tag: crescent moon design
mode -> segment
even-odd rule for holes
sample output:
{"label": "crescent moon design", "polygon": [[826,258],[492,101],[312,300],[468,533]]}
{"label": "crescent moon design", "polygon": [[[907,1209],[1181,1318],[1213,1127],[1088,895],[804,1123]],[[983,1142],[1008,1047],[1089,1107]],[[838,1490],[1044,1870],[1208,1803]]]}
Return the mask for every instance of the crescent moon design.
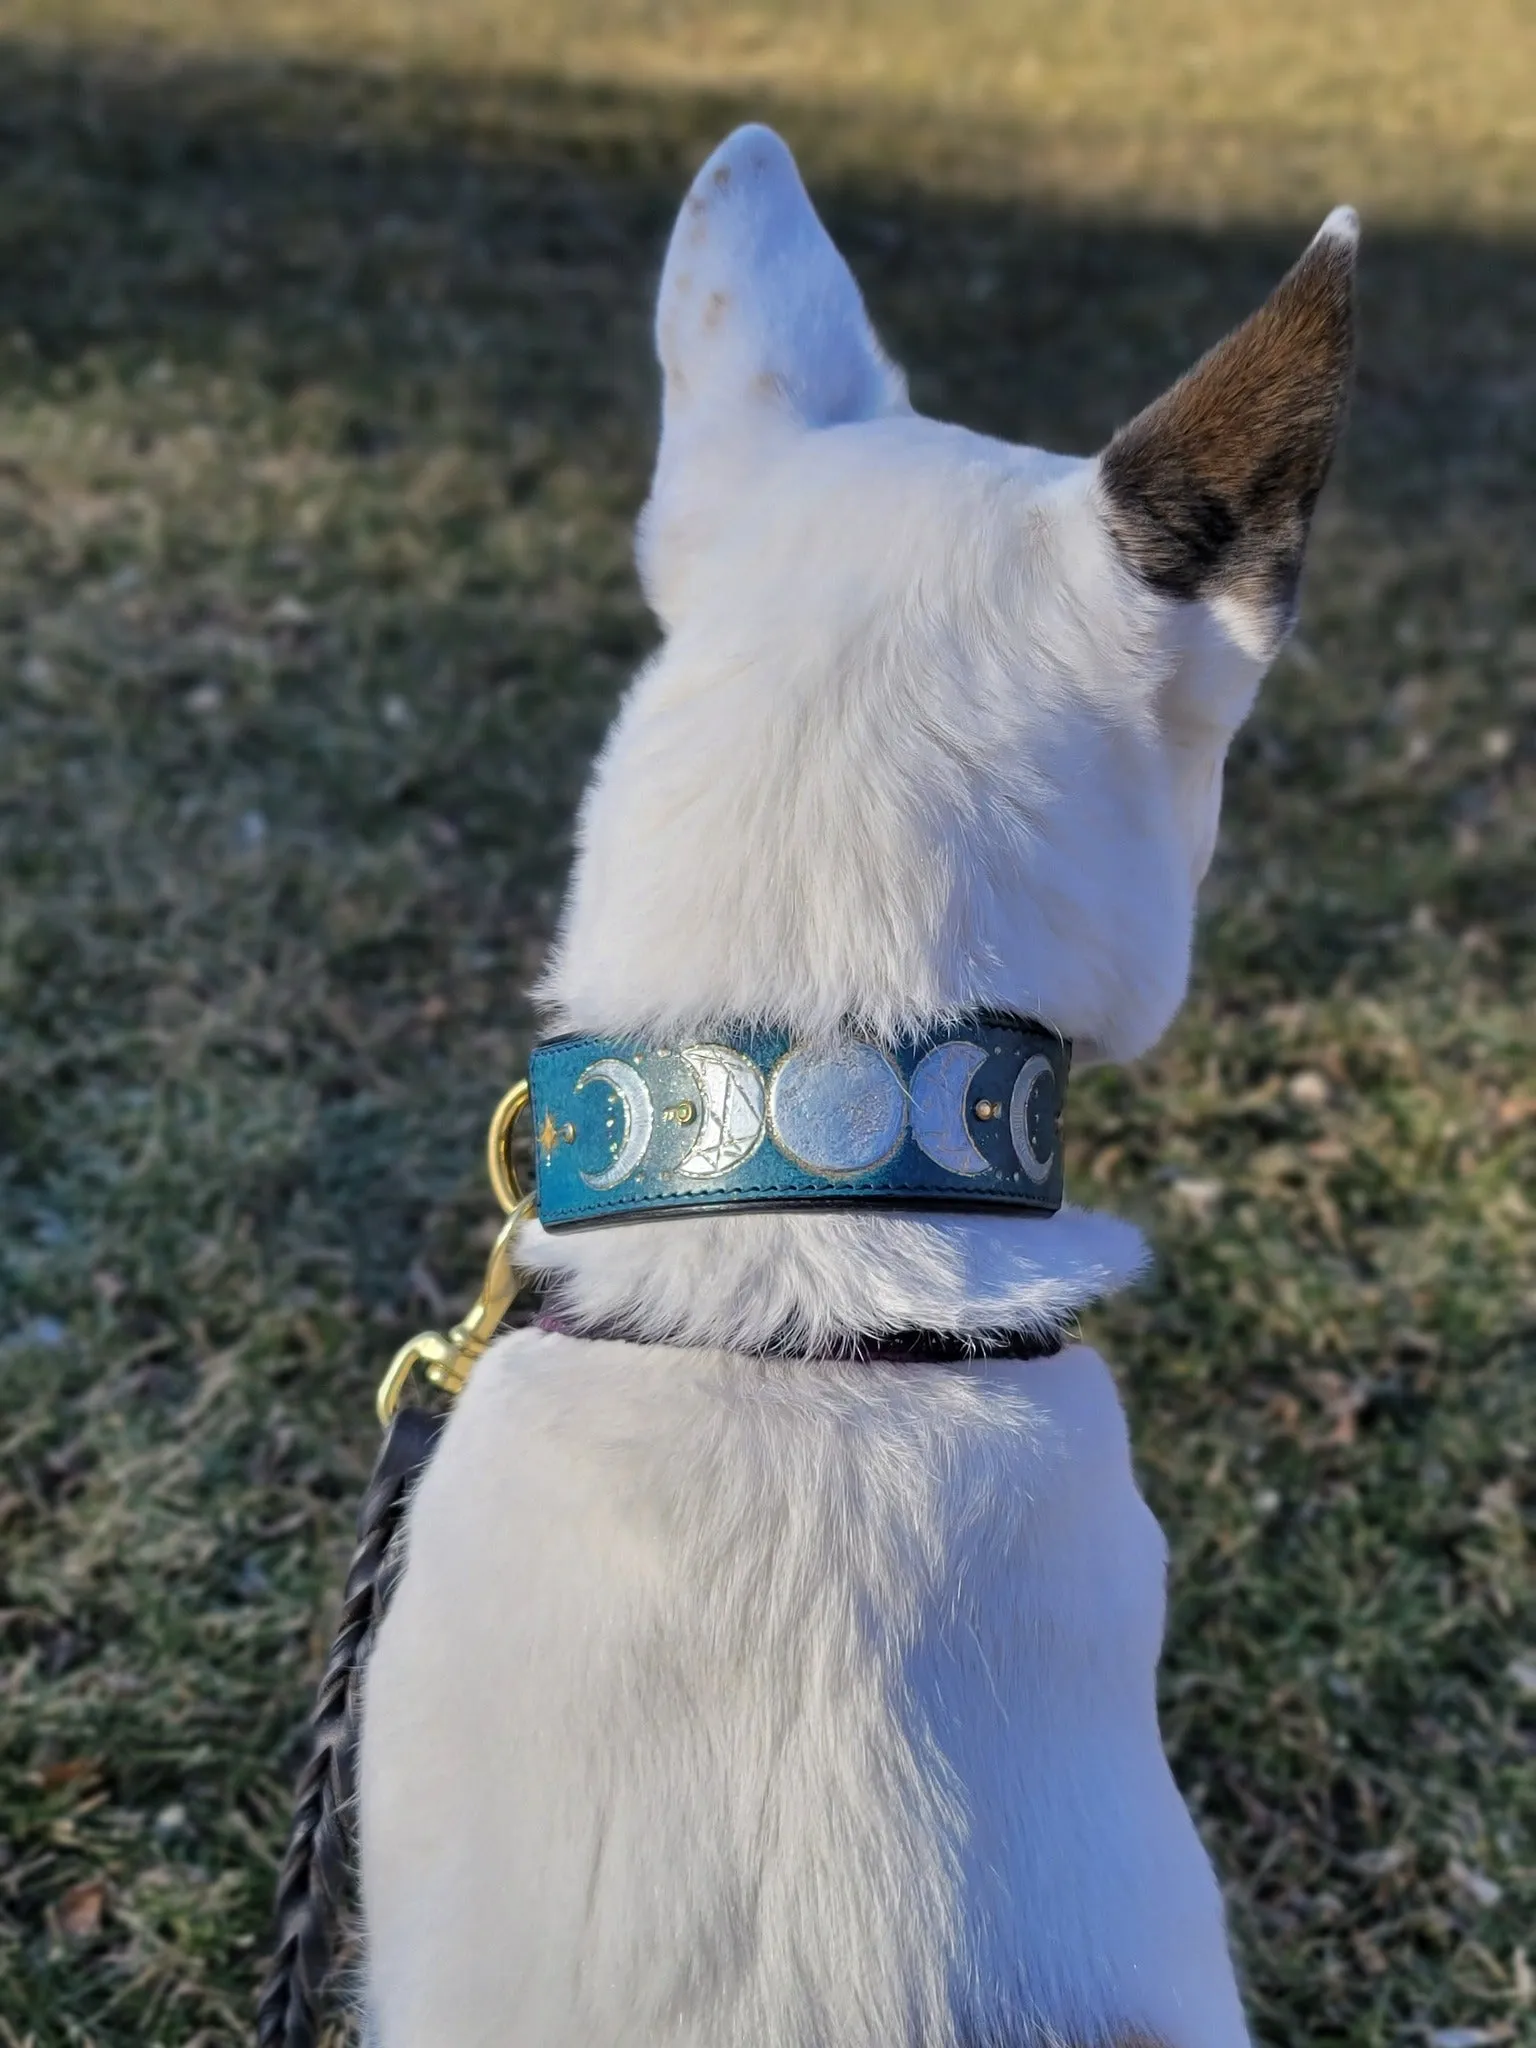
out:
{"label": "crescent moon design", "polygon": [[717,1178],[743,1163],[756,1149],[762,1137],[765,1123],[765,1090],[762,1075],[751,1061],[733,1049],[713,1044],[695,1044],[680,1048],[680,1055],[695,1077],[701,1102],[700,1126],[695,1141],[674,1169],[678,1174],[698,1181]]}
{"label": "crescent moon design", "polygon": [[927,1157],[942,1168],[957,1175],[972,1176],[987,1171],[990,1164],[974,1143],[966,1124],[966,1099],[970,1084],[986,1057],[985,1049],[970,1041],[954,1040],[936,1046],[925,1055],[912,1074],[910,1085],[912,1137]]}
{"label": "crescent moon design", "polygon": [[906,1124],[906,1092],[892,1064],[873,1046],[857,1041],[825,1055],[797,1046],[776,1067],[769,1087],[768,1120],[776,1143],[785,1156],[812,1172],[832,1176],[871,1170],[892,1157],[902,1142]]}
{"label": "crescent moon design", "polygon": [[1036,1087],[1042,1078],[1054,1078],[1051,1063],[1043,1054],[1036,1054],[1025,1062],[1016,1079],[1010,1100],[1009,1129],[1016,1154],[1028,1179],[1038,1185],[1048,1178],[1056,1156],[1054,1143],[1043,1157],[1036,1149],[1029,1127],[1029,1112]]}
{"label": "crescent moon design", "polygon": [[654,1125],[654,1110],[646,1084],[635,1067],[616,1058],[601,1058],[586,1067],[575,1083],[573,1093],[582,1090],[589,1082],[600,1081],[610,1088],[620,1104],[623,1116],[623,1131],[609,1166],[596,1173],[581,1171],[581,1179],[594,1191],[605,1191],[618,1185],[637,1170],[650,1143]]}

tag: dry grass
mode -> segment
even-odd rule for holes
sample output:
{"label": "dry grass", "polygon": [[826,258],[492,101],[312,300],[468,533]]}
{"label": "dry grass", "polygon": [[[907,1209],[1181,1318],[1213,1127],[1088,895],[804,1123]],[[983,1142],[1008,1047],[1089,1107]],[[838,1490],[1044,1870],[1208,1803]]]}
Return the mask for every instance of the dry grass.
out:
{"label": "dry grass", "polygon": [[[1523,0],[1412,0],[1342,9],[1332,0],[1291,0],[1284,7],[1196,0],[1081,0],[1071,7],[1026,0],[844,0],[748,5],[686,0],[462,0],[434,10],[415,0],[270,0],[220,13],[205,0],[9,0],[5,12],[51,39],[151,38],[158,47],[436,74],[494,96],[498,81],[541,73],[590,88],[719,94],[820,116],[820,154],[893,156],[956,184],[1031,188],[1079,206],[1085,201],[1215,219],[1304,211],[1347,195],[1382,217],[1530,220],[1536,135],[1536,16]],[[866,149],[870,129],[883,132],[886,148]]]}
{"label": "dry grass", "polygon": [[390,1345],[472,1277],[484,1222],[478,1129],[527,1039],[524,988],[550,922],[583,766],[649,630],[626,557],[651,434],[647,295],[689,166],[732,118],[767,106],[795,140],[922,404],[998,430],[1086,449],[1259,296],[1328,202],[1349,196],[1367,211],[1364,368],[1348,454],[1321,521],[1301,637],[1238,749],[1191,1009],[1158,1057],[1074,1096],[1074,1189],[1144,1216],[1162,1250],[1158,1280],[1097,1324],[1125,1371],[1145,1481],[1175,1541],[1166,1721],[1177,1767],[1226,1874],[1260,2035],[1276,2044],[1536,2040],[1530,1929],[1536,1898],[1536,1604],[1532,1598],[1536,905],[1536,309],[1533,20],[1527,7],[1120,5],[775,8],[300,4],[0,0],[0,1629],[0,2044],[238,2040],[247,2022],[295,1743],[371,1446],[369,1388]]}

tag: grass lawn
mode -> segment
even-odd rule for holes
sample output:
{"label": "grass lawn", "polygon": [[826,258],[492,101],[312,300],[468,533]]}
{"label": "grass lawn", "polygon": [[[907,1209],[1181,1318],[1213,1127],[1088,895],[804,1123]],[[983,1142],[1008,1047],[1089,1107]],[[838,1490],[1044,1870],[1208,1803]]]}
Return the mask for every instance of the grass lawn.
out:
{"label": "grass lawn", "polygon": [[584,766],[651,631],[627,553],[653,432],[648,304],[670,218],[694,163],[735,118],[765,111],[792,139],[922,407],[1016,436],[1086,451],[1260,297],[1335,199],[1365,212],[1362,376],[1346,454],[1319,519],[1301,630],[1236,751],[1190,1008],[1154,1058],[1074,1087],[1071,1188],[1145,1220],[1160,1251],[1155,1280],[1092,1319],[1124,1377],[1145,1485],[1174,1545],[1165,1724],[1177,1771],[1224,1873],[1258,2036],[1274,2046],[1536,2042],[1536,1023],[1536,20],[1521,0],[1199,5],[1196,0],[720,5],[558,0],[0,0],[0,2048],[205,2048],[247,2037],[299,1737],[375,1441],[371,1389],[393,1345],[462,1302],[493,1222],[478,1163],[483,1120],[527,1048],[526,988],[553,920]]}

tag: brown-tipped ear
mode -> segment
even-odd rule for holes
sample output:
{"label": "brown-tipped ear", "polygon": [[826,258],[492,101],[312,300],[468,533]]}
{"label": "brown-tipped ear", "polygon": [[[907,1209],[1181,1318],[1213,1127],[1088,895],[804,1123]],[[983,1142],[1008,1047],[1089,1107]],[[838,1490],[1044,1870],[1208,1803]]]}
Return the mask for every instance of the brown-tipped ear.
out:
{"label": "brown-tipped ear", "polygon": [[1100,473],[1109,527],[1131,565],[1152,588],[1173,598],[1233,598],[1252,616],[1258,639],[1273,648],[1291,624],[1308,528],[1343,422],[1353,355],[1353,285],[1359,221],[1349,208],[1338,208],[1263,306],[1114,438],[1102,456]]}

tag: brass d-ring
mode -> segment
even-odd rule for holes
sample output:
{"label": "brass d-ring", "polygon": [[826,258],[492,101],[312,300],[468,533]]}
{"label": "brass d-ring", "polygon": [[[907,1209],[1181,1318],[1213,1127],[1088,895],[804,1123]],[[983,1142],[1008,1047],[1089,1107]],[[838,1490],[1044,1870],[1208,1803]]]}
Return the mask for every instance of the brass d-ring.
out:
{"label": "brass d-ring", "polygon": [[504,1214],[511,1216],[525,1197],[511,1155],[511,1143],[517,1119],[528,1106],[530,1099],[530,1083],[524,1079],[514,1084],[499,1101],[491,1120],[487,1136],[487,1169],[495,1196]]}

